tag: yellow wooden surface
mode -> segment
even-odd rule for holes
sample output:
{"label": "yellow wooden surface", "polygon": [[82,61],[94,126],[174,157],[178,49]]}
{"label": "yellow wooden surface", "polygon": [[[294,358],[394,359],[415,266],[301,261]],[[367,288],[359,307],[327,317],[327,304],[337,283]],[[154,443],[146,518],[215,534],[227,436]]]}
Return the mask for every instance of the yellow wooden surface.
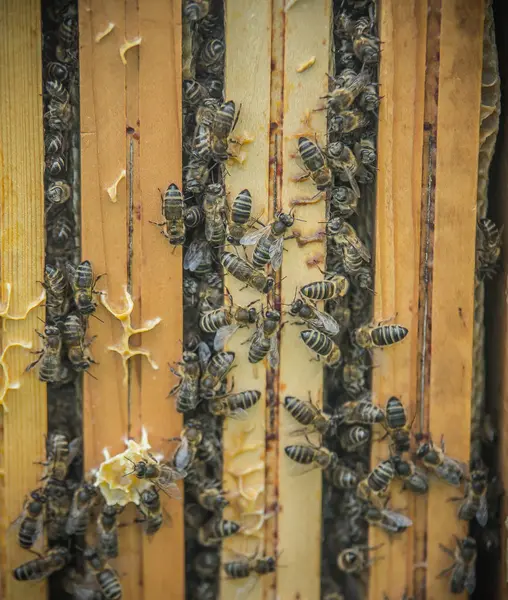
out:
{"label": "yellow wooden surface", "polygon": [[[270,97],[270,34],[271,13],[269,3],[259,3],[254,0],[229,0],[226,4],[226,49],[225,81],[226,99],[235,101],[237,109],[241,106],[240,118],[232,135],[253,137],[252,142],[242,148],[246,158],[243,163],[233,162],[228,167],[229,174],[226,178],[226,189],[230,206],[239,192],[247,188],[251,193],[253,200],[253,216],[267,223],[270,202],[268,173]],[[249,512],[265,512],[265,396],[266,372],[263,362],[253,366],[247,359],[249,344],[243,344],[254,332],[254,327],[238,331],[226,347],[236,353],[234,375],[236,392],[252,389],[261,391],[263,395],[257,406],[250,410],[248,419],[240,421],[226,418],[223,432],[224,462],[224,487],[231,495],[231,505],[225,511],[226,516],[240,522],[251,535],[238,534],[223,543],[223,562],[239,559],[231,550],[246,555],[265,551],[263,526],[257,533],[252,529],[262,520],[262,515],[248,515]],[[236,304],[245,305],[262,297],[252,289],[239,290],[244,286],[230,275],[225,274],[225,285],[231,293]],[[220,598],[235,600],[239,589],[246,584],[244,580],[237,581],[229,580],[221,571]],[[248,596],[254,600],[262,599],[263,586],[258,583]],[[242,477],[241,473],[252,467],[256,469]],[[256,73],[254,77],[246,78],[248,72]],[[238,495],[240,485],[244,496]],[[261,309],[261,302],[254,307]]]}
{"label": "yellow wooden surface", "polygon": [[[411,420],[417,410],[417,376],[419,355],[418,338],[418,305],[420,270],[420,237],[423,125],[427,11],[426,2],[413,1],[402,3],[395,1],[384,2],[380,16],[380,35],[383,42],[379,78],[382,98],[379,111],[377,192],[376,205],[376,273],[375,320],[381,320],[396,315],[395,321],[409,328],[409,334],[404,342],[394,347],[374,352],[373,363],[379,367],[373,370],[373,389],[375,401],[383,405],[392,394],[402,399]],[[370,570],[369,599],[376,600],[385,592],[389,598],[399,599],[405,590],[411,588],[418,530],[416,519],[425,509],[425,503],[407,492],[399,493],[401,484],[393,485],[391,502],[395,510],[399,510],[413,519],[415,525],[400,536],[389,536],[377,528],[370,528],[370,545],[386,544],[379,553],[385,560],[375,562]],[[388,445],[386,440],[372,445],[372,464],[377,464],[381,456],[388,456]]]}
{"label": "yellow wooden surface", "polygon": [[[136,328],[157,317],[162,320],[153,330],[130,339],[132,350],[139,346],[150,351],[159,369],[155,371],[142,356],[133,357],[128,363],[128,379],[125,385],[123,364],[118,354],[106,349],[120,342],[122,330],[119,322],[101,308],[97,314],[105,323],[91,322],[91,333],[98,335],[93,354],[100,364],[93,370],[98,380],[86,377],[84,388],[84,431],[86,466],[91,469],[100,463],[104,446],[114,453],[123,450],[123,439],[128,436],[139,439],[142,426],[146,428],[154,451],[168,453],[170,448],[162,439],[177,435],[181,429],[181,420],[166,397],[170,385],[166,363],[175,361],[181,354],[182,307],[181,298],[181,250],[174,253],[155,227],[147,222],[160,219],[160,196],[158,188],[165,189],[170,182],[181,184],[181,136],[180,3],[153,1],[137,5],[120,1],[106,2],[83,0],[80,6],[81,130],[82,158],[82,257],[92,261],[96,273],[107,273],[98,287],[107,291],[109,304],[120,313],[125,307],[125,286],[129,288],[134,301],[131,325]],[[182,598],[184,571],[182,506],[169,500],[166,507],[174,522],[163,528],[151,543],[145,542],[137,525],[121,529],[120,558],[112,562],[121,575],[125,598]],[[141,44],[125,52],[126,65],[121,60],[120,47],[142,37]],[[124,170],[127,175],[118,183],[116,199],[107,192]],[[134,511],[126,511],[121,520],[132,521]],[[96,41],[111,23],[115,25],[108,34]]]}
{"label": "yellow wooden surface", "polygon": [[[44,265],[43,124],[41,57],[40,4],[33,0],[20,3],[10,0],[1,0],[0,5],[0,141],[0,280],[2,290],[0,312],[14,316],[21,316],[30,304],[40,296]],[[25,366],[35,358],[25,350],[15,347],[6,353],[4,362],[13,383],[20,381],[21,389],[9,391],[4,399],[9,412],[0,407],[0,467],[2,471],[0,495],[0,597],[10,600],[32,600],[45,598],[45,583],[33,584],[15,581],[10,574],[13,568],[33,558],[33,554],[19,548],[16,535],[7,527],[21,512],[25,495],[38,486],[42,467],[33,463],[44,459],[44,435],[47,429],[46,387],[38,381],[36,370],[24,375]],[[41,342],[33,330],[42,326],[36,317],[44,317],[43,309],[34,309],[24,321],[1,319],[2,352],[9,343],[31,342],[36,350]],[[12,299],[9,310],[5,311],[6,283],[12,283]],[[3,366],[0,370],[0,390],[5,390],[6,372]]]}

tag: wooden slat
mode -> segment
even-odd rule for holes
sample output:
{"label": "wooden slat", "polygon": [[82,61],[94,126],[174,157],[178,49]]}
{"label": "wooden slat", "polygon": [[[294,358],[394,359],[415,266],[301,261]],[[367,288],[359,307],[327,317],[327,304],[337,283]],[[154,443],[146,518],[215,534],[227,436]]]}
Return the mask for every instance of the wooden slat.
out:
{"label": "wooden slat", "polygon": [[[432,293],[432,354],[430,372],[430,412],[429,429],[436,441],[444,434],[447,454],[467,463],[470,449],[470,408],[472,369],[472,334],[473,328],[477,174],[478,170],[479,124],[484,12],[484,3],[471,0],[442,0],[438,112],[433,286]],[[467,532],[467,524],[456,520],[456,504],[445,502],[454,493],[445,484],[433,481],[428,501],[427,598],[433,600],[452,598],[447,579],[435,579],[449,563],[438,544],[454,548],[454,534],[462,536]]]}
{"label": "wooden slat", "polygon": [[[109,304],[120,313],[125,307],[125,285],[129,288],[133,298],[132,326],[137,328],[156,318],[162,319],[154,331],[130,339],[133,351],[139,345],[151,352],[159,370],[154,370],[144,357],[135,357],[128,362],[129,376],[125,385],[123,365],[119,355],[106,349],[120,341],[122,331],[119,323],[104,310],[98,310],[103,323],[91,323],[91,332],[99,335],[94,347],[97,381],[86,377],[84,389],[84,427],[86,466],[90,468],[100,464],[104,446],[113,454],[123,449],[123,438],[130,436],[138,440],[144,425],[155,451],[169,451],[162,439],[179,434],[181,421],[166,397],[169,384],[166,365],[179,357],[182,322],[181,271],[181,252],[172,253],[169,246],[149,220],[160,220],[160,196],[158,191],[173,181],[181,184],[181,36],[180,3],[153,0],[140,6],[120,1],[109,3],[83,0],[80,9],[81,127],[82,153],[82,256],[92,261],[97,273],[108,273],[101,288],[107,290]],[[121,530],[121,555],[114,565],[121,575],[125,598],[183,598],[184,558],[182,507],[173,502],[167,506],[174,524],[165,528],[149,544],[144,540],[138,527],[126,527]],[[121,45],[142,36],[141,46],[126,51],[124,66],[120,54]],[[107,191],[123,172],[127,175],[119,181],[116,198],[111,199]],[[98,42],[95,38],[106,30],[111,22],[115,27]],[[133,511],[126,511],[123,520],[132,521]],[[170,558],[172,569],[164,568]]]}
{"label": "wooden slat", "polygon": [[[40,4],[34,0],[18,3],[11,0],[1,0],[0,5],[0,124],[0,271],[2,290],[1,313],[20,317],[30,304],[40,296],[44,265],[43,124],[41,57],[41,23]],[[0,450],[2,474],[0,494],[1,517],[0,536],[0,597],[10,600],[23,599],[32,600],[45,598],[46,588],[45,583],[33,584],[15,582],[10,570],[22,563],[33,559],[33,555],[19,548],[16,536],[7,530],[8,525],[20,514],[26,493],[38,487],[42,468],[33,462],[44,458],[44,435],[47,429],[46,387],[38,381],[36,371],[24,375],[25,366],[34,359],[25,350],[15,348],[7,351],[4,362],[7,366],[12,383],[20,381],[21,389],[8,391],[3,400],[9,411],[0,408]],[[39,348],[39,340],[33,331],[41,325],[36,318],[44,316],[40,308],[30,312],[25,320],[2,319],[2,351],[15,342],[33,343],[33,348]],[[5,308],[6,296],[5,286],[12,283],[12,298],[9,309]],[[0,390],[4,390],[7,383],[5,367],[0,371]]]}
{"label": "wooden slat", "polygon": [[[245,154],[245,163],[234,162],[227,167],[230,174],[226,179],[226,188],[230,205],[241,190],[248,188],[253,198],[253,215],[267,223],[269,211],[269,181],[268,177],[270,100],[270,55],[271,12],[269,3],[259,3],[254,0],[227,0],[226,5],[226,58],[225,73],[226,99],[235,101],[237,107],[241,106],[240,118],[234,132],[236,136],[249,135],[254,140],[242,149]],[[223,436],[224,458],[224,487],[233,495],[238,494],[238,484],[243,485],[246,497],[252,491],[252,499],[238,497],[225,512],[228,518],[237,519],[249,529],[261,518],[249,517],[243,513],[256,510],[265,511],[265,393],[266,371],[263,364],[251,365],[247,358],[249,345],[244,343],[254,331],[250,329],[237,332],[226,347],[236,353],[234,376],[236,391],[252,389],[260,390],[263,395],[257,406],[249,411],[249,419],[244,421],[226,420]],[[260,554],[265,551],[262,527],[259,538],[242,535],[235,536],[223,544],[223,562],[238,559],[230,550],[251,555],[258,547]],[[261,297],[255,291],[247,289],[240,291],[242,284],[226,273],[224,282],[237,304],[245,305]],[[239,589],[246,584],[244,580],[234,582],[221,575],[220,596],[222,600],[235,600]],[[258,584],[248,596],[254,600],[261,600],[264,586]],[[253,466],[261,468],[239,479],[233,475]],[[251,445],[254,450],[233,456],[232,451]],[[256,77],[246,78],[246,72],[254,72]]]}
{"label": "wooden slat", "polygon": [[[413,1],[402,3],[395,1],[383,2],[380,18],[380,36],[383,43],[379,79],[382,98],[379,112],[377,193],[376,204],[376,234],[375,321],[396,315],[395,321],[409,328],[409,335],[402,344],[374,353],[373,364],[380,366],[373,370],[373,389],[375,401],[383,405],[392,394],[403,400],[410,418],[417,412],[418,313],[420,241],[420,196],[421,192],[427,9],[426,2]],[[421,515],[426,505],[407,492],[399,494],[400,484],[395,484],[391,499],[393,508],[406,514],[416,522],[403,536],[390,537],[377,528],[370,528],[370,545],[386,544],[377,554],[385,556],[384,560],[375,562],[370,570],[369,599],[376,600],[385,592],[389,598],[399,599],[406,589],[411,592],[417,526],[415,517],[417,504]],[[372,465],[378,464],[380,457],[389,455],[386,440],[372,444]]]}
{"label": "wooden slat", "polygon": [[[292,154],[297,153],[297,137],[308,128],[302,121],[308,112],[320,106],[319,98],[327,94],[327,74],[329,70],[332,6],[328,0],[301,0],[285,13],[284,41],[283,126],[283,150],[281,206],[284,211],[289,213],[292,198],[313,195],[317,192],[312,182],[296,183],[291,179],[300,176],[302,172]],[[293,465],[284,452],[284,446],[305,441],[288,433],[296,424],[281,407],[279,425],[279,480],[278,551],[282,566],[277,573],[277,596],[281,598],[318,598],[320,593],[321,551],[321,500],[322,474],[318,469],[301,476],[295,476]],[[300,338],[301,327],[286,323],[281,335],[281,354],[279,407],[286,395],[291,395],[304,399],[310,393],[314,402],[321,406],[323,385],[323,363],[311,360],[313,357]],[[288,241],[282,269],[282,304],[291,303],[298,287],[323,278],[318,270],[309,267],[306,262],[310,257],[324,252],[324,243],[320,242],[299,248],[294,241]],[[325,219],[325,201],[296,209],[295,215],[306,222],[296,222],[294,227],[306,235],[310,235],[323,227],[322,223]],[[325,112],[312,113],[311,125],[321,144],[325,144],[326,121]],[[315,56],[315,65],[299,74],[297,68]]]}

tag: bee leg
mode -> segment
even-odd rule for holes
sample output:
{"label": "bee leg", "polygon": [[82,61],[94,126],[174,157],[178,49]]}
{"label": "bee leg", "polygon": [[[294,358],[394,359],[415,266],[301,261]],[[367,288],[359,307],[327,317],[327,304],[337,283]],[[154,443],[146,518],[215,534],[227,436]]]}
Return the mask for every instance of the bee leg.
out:
{"label": "bee leg", "polygon": [[445,569],[440,572],[436,577],[436,579],[441,578],[448,575],[452,570],[453,570],[454,566],[453,564],[452,566]]}
{"label": "bee leg", "polygon": [[42,358],[43,354],[43,351],[39,352],[35,352],[36,354],[38,353],[40,354],[39,358],[35,361],[31,363],[25,368],[25,372],[28,372],[36,366]]}
{"label": "bee leg", "polygon": [[450,557],[455,558],[455,556],[454,552],[442,544],[440,542],[439,546],[441,550],[450,556]]}
{"label": "bee leg", "polygon": [[446,502],[455,502],[464,500],[464,497],[449,497]]}
{"label": "bee leg", "polygon": [[179,383],[171,389],[167,396],[167,398],[168,398],[176,394],[180,388],[181,387],[181,383]]}

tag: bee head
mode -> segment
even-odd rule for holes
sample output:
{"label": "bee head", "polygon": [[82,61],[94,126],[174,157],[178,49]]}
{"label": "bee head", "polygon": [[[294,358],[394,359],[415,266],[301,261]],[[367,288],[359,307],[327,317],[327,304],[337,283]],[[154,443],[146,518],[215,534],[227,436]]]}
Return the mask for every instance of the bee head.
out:
{"label": "bee head", "polygon": [[273,320],[277,321],[280,320],[281,316],[280,312],[276,310],[267,310],[265,314],[265,318],[269,320]]}
{"label": "bee head", "polygon": [[183,362],[187,364],[198,363],[199,359],[198,355],[194,352],[188,351],[184,351],[182,357]]}
{"label": "bee head", "polygon": [[343,223],[343,219],[340,217],[336,217],[327,222],[326,227],[326,233],[329,235],[334,235],[338,233],[342,227]]}
{"label": "bee head", "polygon": [[273,277],[267,277],[266,280],[265,284],[263,288],[263,293],[267,293],[274,287],[275,281]]}
{"label": "bee head", "polygon": [[303,301],[300,299],[295,299],[290,306],[289,313],[292,316],[297,316],[301,311],[304,305]]}
{"label": "bee head", "polygon": [[431,447],[430,443],[426,442],[419,446],[417,450],[416,455],[418,458],[422,458],[429,454],[431,451]]}
{"label": "bee head", "polygon": [[291,227],[294,223],[295,219],[293,215],[289,213],[284,213],[282,212],[278,214],[277,219],[287,228]]}
{"label": "bee head", "polygon": [[47,325],[44,329],[44,335],[48,338],[52,338],[59,337],[60,335],[60,331],[58,327],[56,326]]}
{"label": "bee head", "polygon": [[79,290],[75,295],[75,302],[78,309],[81,314],[87,315],[95,312],[96,308],[96,304],[95,304],[86,290]]}
{"label": "bee head", "polygon": [[270,573],[275,572],[276,566],[276,559],[273,557],[268,557],[265,562],[265,566],[268,573]]}

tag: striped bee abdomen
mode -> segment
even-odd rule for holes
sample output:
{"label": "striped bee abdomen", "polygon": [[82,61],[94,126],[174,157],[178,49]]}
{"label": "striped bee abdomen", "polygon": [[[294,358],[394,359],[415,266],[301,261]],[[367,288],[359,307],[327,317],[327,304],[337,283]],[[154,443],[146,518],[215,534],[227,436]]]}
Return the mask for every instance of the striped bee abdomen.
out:
{"label": "striped bee abdomen", "polygon": [[372,331],[372,339],[375,345],[380,346],[388,346],[402,341],[408,335],[408,329],[399,325],[385,325],[376,327]]}

